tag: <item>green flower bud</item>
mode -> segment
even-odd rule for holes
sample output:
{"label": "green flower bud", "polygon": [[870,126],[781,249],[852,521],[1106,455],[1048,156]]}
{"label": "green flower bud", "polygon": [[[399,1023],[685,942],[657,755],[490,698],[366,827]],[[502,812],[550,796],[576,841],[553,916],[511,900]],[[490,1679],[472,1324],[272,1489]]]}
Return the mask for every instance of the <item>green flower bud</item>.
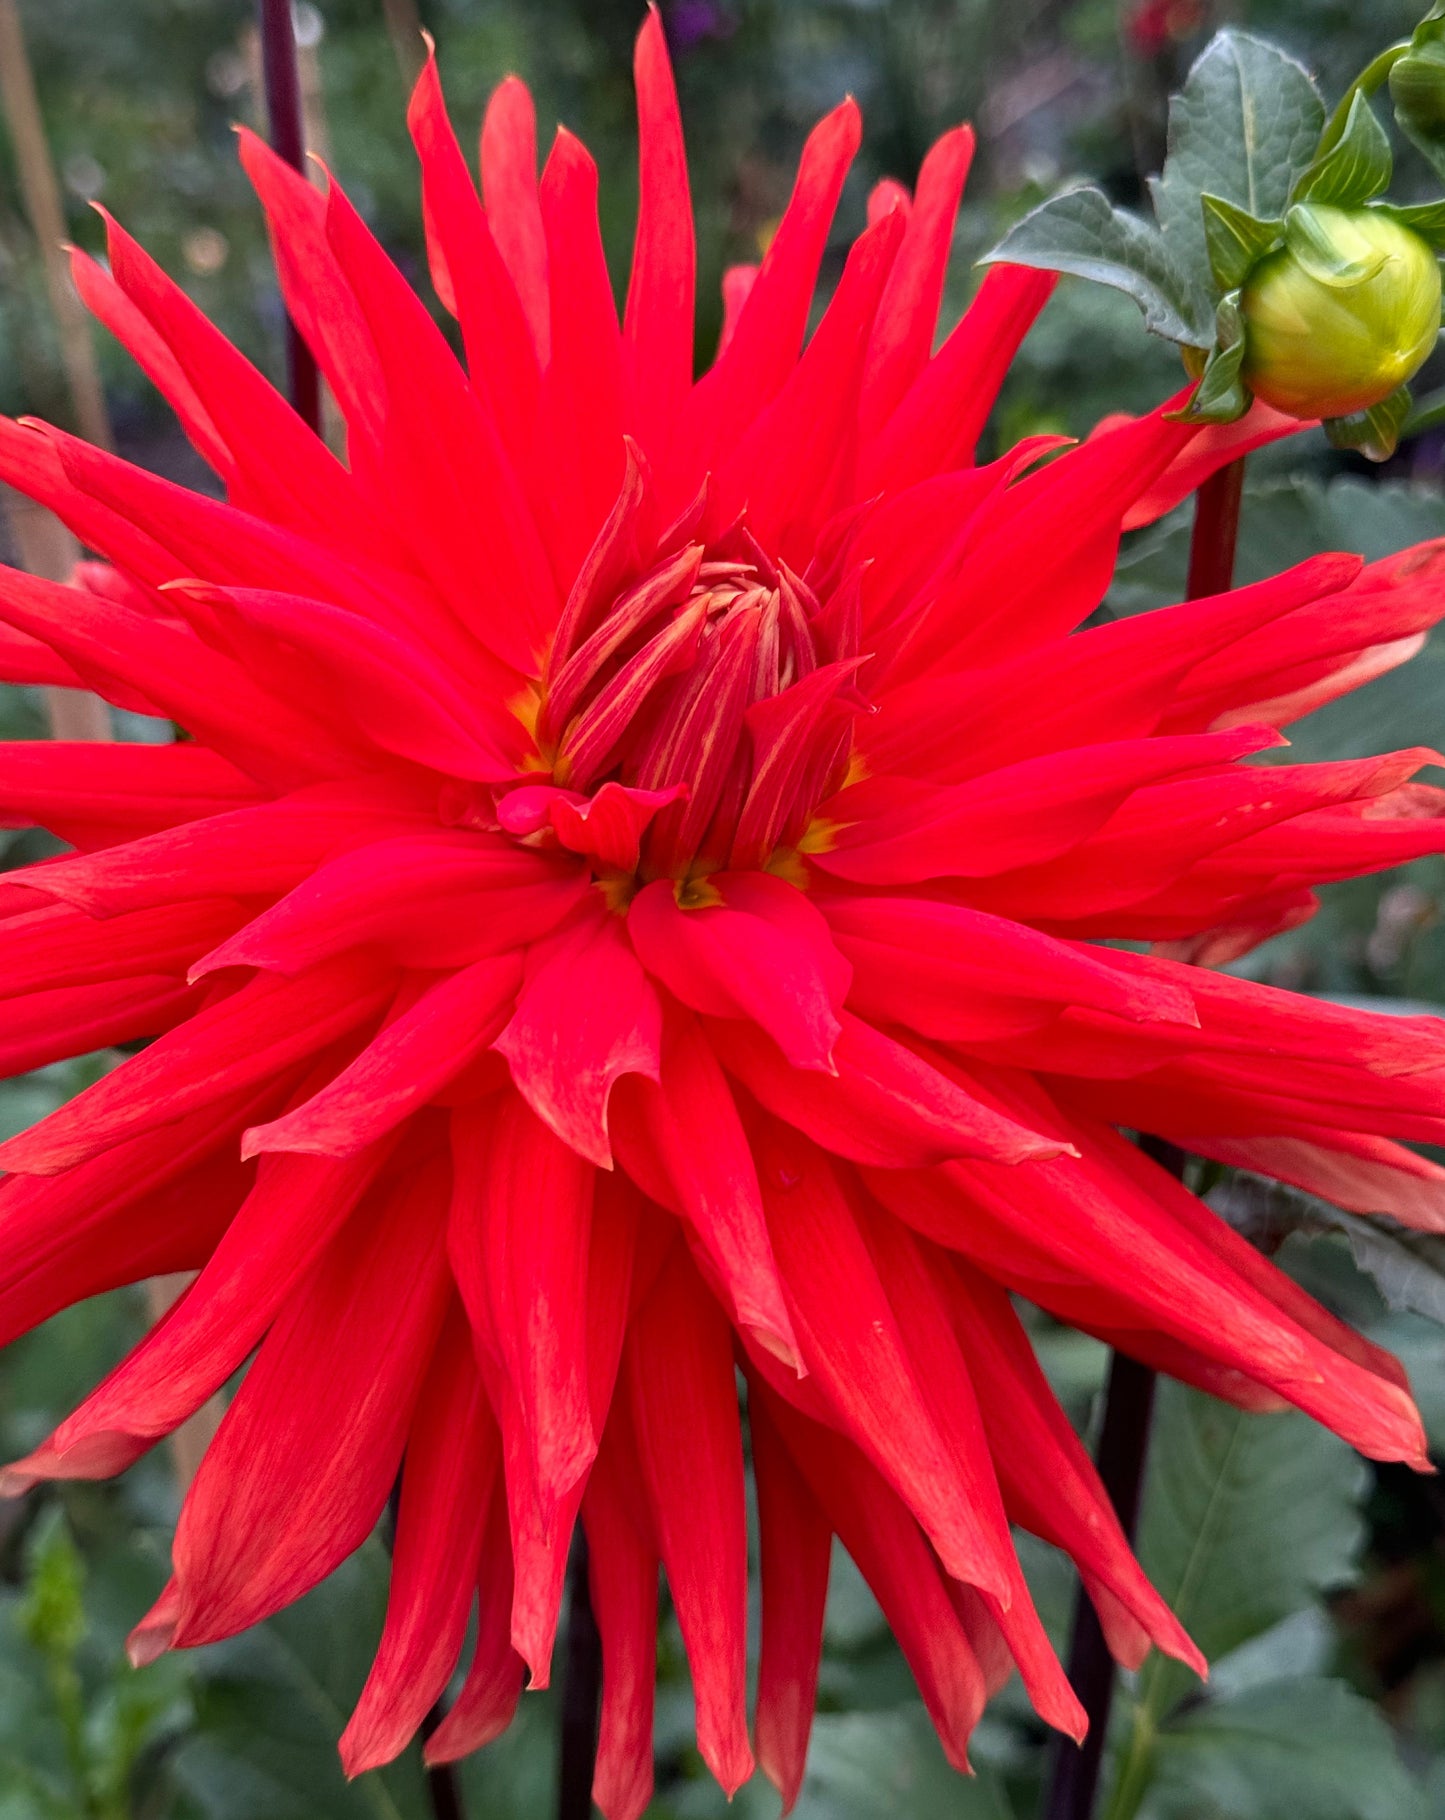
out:
{"label": "green flower bud", "polygon": [[1436,344],[1441,320],[1441,275],[1435,253],[1421,238],[1378,210],[1299,204],[1288,212],[1284,247],[1260,260],[1243,285],[1240,302],[1247,343],[1241,377],[1256,396],[1283,412],[1302,419],[1344,417],[1373,407],[1412,377]]}
{"label": "green flower bud", "polygon": [[1428,42],[1410,50],[1393,65],[1388,78],[1391,97],[1399,123],[1404,130],[1428,141],[1445,139],[1445,43]]}

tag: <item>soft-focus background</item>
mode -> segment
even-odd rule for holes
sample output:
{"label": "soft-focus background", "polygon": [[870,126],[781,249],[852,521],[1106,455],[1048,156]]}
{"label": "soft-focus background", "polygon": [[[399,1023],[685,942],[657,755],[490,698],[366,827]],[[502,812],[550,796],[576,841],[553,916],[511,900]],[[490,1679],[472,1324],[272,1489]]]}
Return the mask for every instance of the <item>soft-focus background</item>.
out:
{"label": "soft-focus background", "polygon": [[[1372,1470],[1302,1418],[1246,1418],[1165,1387],[1141,1542],[1146,1565],[1218,1667],[1206,1694],[1181,1672],[1147,1669],[1121,1701],[1101,1814],[1114,1820],[1404,1820],[1445,1812],[1445,1492],[1399,1469]],[[678,67],[701,234],[703,346],[716,334],[720,270],[766,245],[808,125],[849,89],[864,106],[866,139],[835,230],[829,282],[880,175],[911,181],[932,138],[964,117],[978,124],[981,148],[960,227],[946,317],[955,318],[975,281],[970,264],[1017,215],[1069,176],[1093,175],[1128,203],[1161,158],[1165,96],[1215,26],[1232,22],[1276,36],[1313,67],[1331,98],[1374,50],[1415,23],[1422,0],[661,0]],[[386,1578],[381,1536],[300,1607],[236,1642],[129,1671],[122,1638],[161,1584],[177,1496],[177,1456],[163,1447],[118,1484],[49,1489],[0,1510],[0,1820],[406,1820],[432,1812],[416,1755],[348,1787],[333,1749],[379,1630]],[[98,251],[97,201],[118,216],[256,360],[278,371],[281,321],[259,216],[233,155],[232,122],[262,123],[252,10],[245,0],[18,0],[71,236]],[[608,249],[622,271],[635,197],[629,56],[638,0],[302,0],[297,13],[311,137],[401,263],[423,284],[415,169],[402,118],[422,25],[434,32],[455,117],[470,130],[494,81],[516,69],[534,86],[544,133],[563,120],[598,154]],[[899,1658],[855,1572],[837,1562],[818,1724],[801,1813],[809,1820],[1024,1818],[1036,1814],[1047,1743],[1015,1685],[978,1732],[974,1782],[947,1773]],[[1239,575],[1249,581],[1329,546],[1380,554],[1445,531],[1445,434],[1431,434],[1377,471],[1305,437],[1252,463]],[[1310,1288],[1407,1358],[1437,1447],[1445,1445],[1445,1284],[1439,1245],[1339,1226],[1282,1198],[1242,1213]],[[1445,1001],[1445,862],[1429,862],[1330,892],[1315,923],[1249,957],[1247,971],[1310,992],[1431,1005]],[[1178,383],[1178,364],[1124,300],[1068,282],[1025,347],[991,432],[999,445],[1036,430],[1084,431],[1106,411],[1146,408]],[[79,426],[41,251],[28,223],[11,142],[0,133],[0,408]],[[130,1343],[146,1320],[141,1290],[85,1305],[0,1355],[0,1455],[24,1453]],[[1445,640],[1410,666],[1300,725],[1292,758],[1445,744]],[[529,1694],[512,1734],[461,1772],[466,1812],[489,1820],[535,1820],[550,1809],[556,1706]],[[100,330],[92,337],[106,411],[123,454],[198,485],[207,479],[153,390]],[[727,1810],[690,1747],[689,1694],[676,1627],[663,1620],[656,1816],[720,1816]],[[1127,544],[1108,611],[1134,613],[1179,597],[1188,525],[1181,515]],[[1081,1426],[1093,1419],[1102,1349],[1039,1323],[1039,1350]],[[19,1129],[108,1064],[99,1056],[0,1087],[0,1128]],[[1034,1547],[1027,1559],[1045,1617],[1063,1637],[1073,1590],[1057,1559]],[[0,690],[0,737],[45,737],[43,706],[24,691]],[[737,1798],[738,1820],[775,1815],[777,1800],[760,1784]],[[46,850],[35,834],[0,835],[6,866]],[[0,554],[16,557],[14,513],[0,523]],[[1396,193],[1426,179],[1407,156]]]}

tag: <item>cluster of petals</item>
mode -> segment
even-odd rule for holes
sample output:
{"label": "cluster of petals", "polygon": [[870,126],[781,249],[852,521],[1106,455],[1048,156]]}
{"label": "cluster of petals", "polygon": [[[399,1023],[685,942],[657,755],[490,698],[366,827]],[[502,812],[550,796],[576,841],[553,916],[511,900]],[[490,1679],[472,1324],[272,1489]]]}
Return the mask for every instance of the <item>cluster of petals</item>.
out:
{"label": "cluster of petals", "polygon": [[[0,475],[57,512],[93,554],[67,586],[0,571],[0,676],[83,688],[184,730],[174,743],[0,745],[0,820],[51,829],[70,849],[0,881],[0,1064],[9,1074],[110,1045],[139,1045],[113,1072],[0,1149],[0,1341],[84,1297],[164,1271],[198,1273],[173,1309],[4,1484],[117,1473],[246,1368],[180,1512],[170,1584],[132,1637],[136,1659],[234,1634],[306,1592],[370,1534],[399,1479],[390,1603],[370,1678],[341,1744],[351,1773],[393,1758],[455,1675],[461,1686],[427,1753],[454,1759],[505,1728],[524,1685],[547,1684],[569,1547],[583,1525],[605,1669],[595,1796],[609,1820],[635,1820],[648,1802],[660,1570],[688,1650],[701,1755],[730,1792],[760,1764],[791,1802],[803,1775],[834,1537],[876,1593],[955,1765],[989,1696],[1016,1667],[1041,1717],[1077,1736],[1084,1717],[1037,1618],[1010,1536],[1019,1525],[1075,1561],[1118,1659],[1201,1658],[1135,1562],[1095,1472],[1036,1364],[1014,1297],[1245,1409],[1302,1408],[1376,1459],[1423,1462],[1423,1435],[1399,1366],[1317,1306],[1121,1133],[1136,1130],[1426,1230],[1445,1230],[1445,1172],[1409,1146],[1445,1142],[1445,1026],[1314,1003],[1213,969],[1311,912],[1313,886],[1445,850],[1445,791],[1413,780],[1429,751],[1306,766],[1262,758],[1292,719],[1413,654],[1445,607],[1439,546],[1371,565],[1328,554],[1257,586],[1095,626],[1122,530],[1151,521],[1281,419],[1204,432],[1160,409],[1065,449],[1039,438],[980,466],[973,451],[1010,358],[1051,291],[1048,275],[997,268],[935,352],[936,321],[972,135],[945,135],[909,192],[885,183],[811,337],[813,290],[860,128],[850,101],[816,127],[767,257],[728,274],[722,345],[694,381],[694,237],[676,95],[657,18],[639,36],[640,211],[620,323],[598,232],[596,167],[565,130],[538,174],[532,102],[508,79],[485,114],[479,197],[428,64],[411,103],[434,282],[466,348],[463,361],[335,183],[313,186],[244,134],[240,154],[268,216],[286,305],[319,361],[345,429],[340,459],[115,224],[105,265],[76,254],[79,291],[167,396],[226,499],[184,489],[42,424],[0,423]],[[756,1488],[762,1605],[750,1726],[746,1437]]]}

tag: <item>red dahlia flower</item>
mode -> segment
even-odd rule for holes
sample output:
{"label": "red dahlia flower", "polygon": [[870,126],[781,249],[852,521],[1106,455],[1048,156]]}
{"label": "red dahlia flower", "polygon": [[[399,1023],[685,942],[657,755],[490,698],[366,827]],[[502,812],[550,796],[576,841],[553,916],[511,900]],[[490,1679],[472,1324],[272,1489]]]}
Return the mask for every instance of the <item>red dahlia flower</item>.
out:
{"label": "red dahlia flower", "polygon": [[[4,426],[0,469],[104,555],[67,586],[3,574],[4,675],[79,685],[186,729],[175,745],[0,747],[4,819],[49,827],[75,848],[0,885],[7,1070],[146,1036],[154,1042],[0,1152],[0,1338],[80,1298],[160,1271],[199,1270],[186,1297],[7,1483],[118,1472],[252,1360],[182,1508],[170,1584],[133,1638],[137,1658],[229,1635],[301,1595],[368,1535],[401,1471],[391,1603],[373,1672],[342,1744],[352,1772],[398,1753],[453,1672],[475,1601],[476,1652],[431,1758],[468,1752],[506,1727],[525,1676],[546,1683],[569,1538],[584,1523],[606,1668],[596,1796],[613,1820],[647,1803],[659,1561],[692,1662],[700,1751],[728,1790],[760,1762],[791,1801],[803,1771],[833,1535],[873,1585],[955,1764],[988,1696],[1016,1664],[1041,1715],[1077,1735],[1083,1717],[1038,1622],[1009,1537],[1017,1522],[1073,1556],[1119,1659],[1199,1656],[1142,1574],[1016,1319],[1010,1293],[1246,1408],[1297,1404],[1379,1459],[1422,1461],[1423,1436],[1398,1366],[1321,1310],[1117,1131],[1133,1127],[1418,1226],[1445,1230],[1445,1173],[1398,1142],[1445,1138],[1442,1026],[1340,1010],[1195,967],[1308,915],[1311,886],[1445,849],[1445,791],[1410,782],[1427,751],[1325,765],[1248,764],[1291,718],[1410,654],[1445,607],[1438,546],[1370,567],[1329,555],[1260,585],[1087,631],[1124,527],[1162,511],[1232,449],[1159,410],[1061,454],[1041,440],[977,467],[973,447],[1008,359],[1050,290],[1047,276],[1000,268],[936,354],[934,323],[971,136],[954,131],[928,155],[914,197],[887,185],[813,337],[802,346],[821,253],[860,128],[850,101],[817,127],[766,261],[732,277],[722,350],[693,383],[693,235],[676,99],[656,18],[638,43],[642,203],[624,326],[613,312],[588,154],[563,131],[537,181],[531,101],[510,79],[487,111],[479,202],[428,66],[411,107],[438,291],[460,318],[467,370],[335,185],[319,194],[248,136],[241,153],[269,216],[285,295],[341,406],[348,458],[339,462],[128,237],[111,227],[109,272],[77,256],[79,288],[165,392],[228,491],[222,505],[41,426]],[[762,1649],[752,1745],[745,1712],[747,1543],[739,1369],[761,1513]]]}

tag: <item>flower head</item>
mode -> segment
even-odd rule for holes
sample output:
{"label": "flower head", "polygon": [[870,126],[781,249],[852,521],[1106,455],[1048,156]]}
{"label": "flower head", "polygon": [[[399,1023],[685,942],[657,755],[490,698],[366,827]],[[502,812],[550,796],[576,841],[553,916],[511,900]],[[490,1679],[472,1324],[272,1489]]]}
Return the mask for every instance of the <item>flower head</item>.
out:
{"label": "flower head", "polygon": [[1435,347],[1440,332],[1441,280],[1437,255],[1423,239],[1381,211],[1301,203],[1286,216],[1284,245],[1260,261],[1245,283],[1240,301],[1246,339],[1243,373],[1254,394],[1276,409],[1301,419],[1344,417],[1371,408],[1411,379]]}
{"label": "flower head", "polygon": [[[1,1061],[10,1072],[138,1037],[155,1040],[0,1152],[0,1335],[14,1336],[77,1298],[163,1270],[200,1272],[180,1304],[7,1481],[116,1473],[189,1415],[255,1353],[181,1510],[171,1583],[133,1638],[137,1657],[233,1634],[302,1594],[365,1537],[401,1473],[391,1600],[373,1672],[342,1744],[353,1772],[397,1753],[452,1675],[476,1603],[475,1653],[430,1756],[458,1756],[507,1726],[525,1676],[546,1683],[569,1538],[584,1523],[606,1671],[596,1795],[611,1820],[647,1804],[659,1561],[692,1663],[700,1751],[729,1790],[760,1762],[791,1800],[803,1772],[833,1535],[875,1588],[954,1763],[991,1692],[1016,1664],[1041,1715],[1076,1734],[1083,1717],[1034,1612],[1009,1535],[1019,1523],[1074,1557],[1120,1660],[1198,1654],[1136,1565],[1090,1463],[1036,1367],[1012,1294],[1247,1408],[1296,1403],[1378,1458],[1420,1461],[1424,1440],[1398,1366],[1317,1307],[1120,1134],[1124,1126],[1426,1228],[1445,1228],[1445,1172],[1399,1142],[1445,1135],[1443,1026],[1328,1007],[1185,963],[1224,959],[1310,914],[1312,886],[1445,848],[1445,794],[1412,780],[1427,751],[1325,765],[1249,764],[1292,718],[1412,654],[1444,607],[1438,546],[1372,566],[1328,555],[1256,587],[1089,629],[1123,528],[1154,518],[1278,419],[1204,432],[1161,409],[1066,451],[1039,439],[981,466],[973,452],[1002,374],[1053,281],[998,268],[935,354],[934,329],[971,135],[950,133],[928,154],[914,195],[886,186],[807,345],[814,281],[860,128],[850,101],[816,128],[768,257],[729,276],[722,349],[693,382],[693,237],[678,112],[657,17],[640,35],[641,213],[624,320],[613,309],[587,152],[563,131],[538,182],[530,100],[510,79],[487,110],[479,201],[428,66],[412,104],[436,286],[461,323],[465,368],[335,184],[319,192],[244,137],[290,310],[316,353],[346,425],[340,461],[115,225],[108,270],[78,255],[77,284],[167,395],[228,494],[219,504],[38,425],[0,427],[0,474],[56,509],[99,556],[67,586],[0,572],[0,674],[84,687],[185,729],[177,744],[0,746],[3,817],[50,827],[76,850],[5,878]],[[761,1518],[762,1634],[753,1737],[745,1716],[746,1538],[740,1367]]]}

